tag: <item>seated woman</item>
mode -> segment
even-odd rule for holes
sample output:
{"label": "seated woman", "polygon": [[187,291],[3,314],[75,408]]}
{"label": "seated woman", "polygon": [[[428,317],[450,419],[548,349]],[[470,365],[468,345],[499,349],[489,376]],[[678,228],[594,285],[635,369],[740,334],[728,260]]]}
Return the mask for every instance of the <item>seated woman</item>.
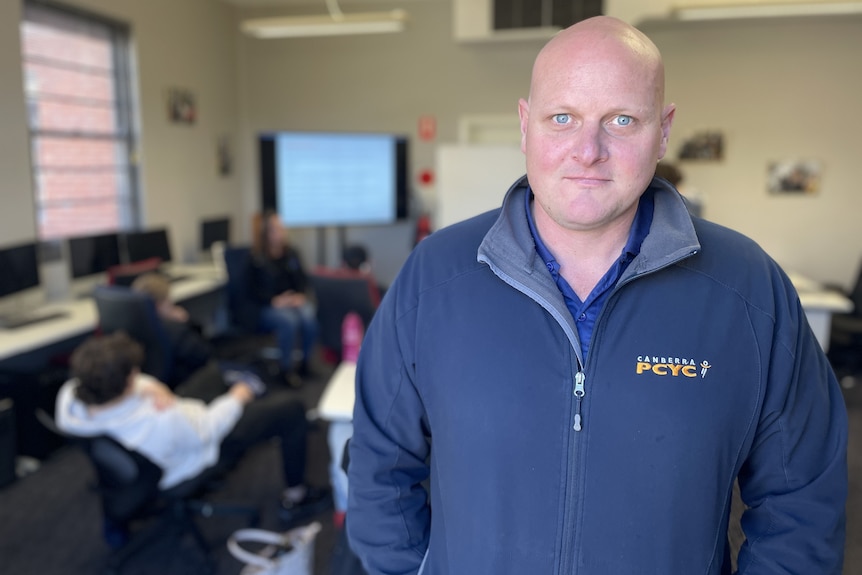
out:
{"label": "seated woman", "polygon": [[208,377],[203,370],[175,393],[159,381],[140,372],[143,356],[143,348],[122,331],[109,335],[91,337],[75,350],[71,358],[71,379],[63,385],[57,396],[55,418],[60,429],[72,435],[85,436],[107,435],[128,449],[138,452],[163,469],[160,488],[169,489],[215,465],[224,468],[234,465],[250,447],[273,438],[278,438],[285,486],[280,511],[283,521],[293,523],[328,506],[329,492],[307,486],[305,480],[307,423],[304,406],[287,392],[263,394],[266,388],[254,375],[240,372],[226,372],[224,377],[216,367]]}
{"label": "seated woman", "polygon": [[[263,217],[260,249],[255,253],[252,292],[256,300],[261,304],[260,321],[263,328],[275,332],[281,354],[281,368],[286,381],[293,385],[297,384],[296,374],[307,375],[309,371],[309,362],[315,346],[318,330],[316,311],[310,292],[308,279],[298,251],[288,244],[286,231],[278,215],[273,212],[266,212]],[[302,333],[302,359],[295,371],[292,358],[297,331]]]}

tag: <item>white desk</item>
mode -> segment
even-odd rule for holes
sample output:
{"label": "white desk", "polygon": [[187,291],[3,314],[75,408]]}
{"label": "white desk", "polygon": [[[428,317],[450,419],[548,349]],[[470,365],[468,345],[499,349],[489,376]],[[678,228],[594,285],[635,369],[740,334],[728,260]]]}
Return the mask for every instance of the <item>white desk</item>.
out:
{"label": "white desk", "polygon": [[[92,297],[48,303],[41,308],[47,311],[64,311],[67,317],[53,319],[13,329],[0,329],[0,360],[5,359],[94,331],[98,323],[98,313]],[[173,267],[172,273],[188,273],[190,278],[171,283],[171,296],[176,302],[208,293],[220,288],[226,280],[212,265],[193,265]]]}
{"label": "white desk", "polygon": [[342,468],[342,463],[345,445],[354,432],[352,422],[355,397],[355,384],[356,364],[352,362],[341,362],[330,378],[318,404],[317,409],[318,416],[329,421],[328,438],[328,443],[330,451],[330,479],[333,490],[333,497],[336,510],[342,512],[346,511],[347,499],[348,479]]}
{"label": "white desk", "polygon": [[355,396],[355,384],[356,364],[351,362],[342,362],[338,366],[328,382],[319,402],[317,410],[320,417],[329,421],[352,421]]}
{"label": "white desk", "polygon": [[832,314],[852,311],[853,303],[841,293],[825,289],[817,282],[797,273],[788,273],[790,278],[799,295],[800,302],[804,309],[810,326],[823,350],[828,352]]}

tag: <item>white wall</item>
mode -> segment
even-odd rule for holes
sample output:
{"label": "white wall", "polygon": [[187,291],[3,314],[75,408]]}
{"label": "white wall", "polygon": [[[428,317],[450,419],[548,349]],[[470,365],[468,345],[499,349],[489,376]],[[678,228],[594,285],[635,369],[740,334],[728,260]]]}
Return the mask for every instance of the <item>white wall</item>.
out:
{"label": "white wall", "polygon": [[[228,178],[219,177],[216,166],[216,142],[221,133],[229,135],[238,143],[238,114],[235,28],[232,8],[213,0],[66,0],[66,4],[124,22],[131,26],[137,65],[137,92],[140,98],[140,159],[144,223],[149,226],[169,225],[176,259],[188,259],[197,255],[199,219],[208,215],[237,214],[241,205],[238,171]],[[32,239],[35,235],[32,192],[20,59],[20,1],[0,2],[0,137],[0,243],[20,239]],[[166,117],[165,92],[172,87],[189,89],[196,95],[199,121],[193,126],[171,125]]]}

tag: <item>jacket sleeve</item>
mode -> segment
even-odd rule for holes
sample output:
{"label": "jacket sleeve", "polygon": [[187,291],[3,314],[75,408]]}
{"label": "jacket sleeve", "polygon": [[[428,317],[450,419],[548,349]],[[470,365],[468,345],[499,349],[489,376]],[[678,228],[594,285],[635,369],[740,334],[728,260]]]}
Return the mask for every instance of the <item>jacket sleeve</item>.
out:
{"label": "jacket sleeve", "polygon": [[753,445],[739,476],[741,496],[747,507],[742,516],[742,526],[747,538],[739,553],[738,575],[762,575],[778,573],[840,575],[842,571],[845,531],[845,505],[848,487],[846,454],[847,446],[847,415],[841,391],[832,369],[808,325],[803,309],[793,293],[786,320],[778,319],[769,362],[763,368],[769,370],[763,404]]}
{"label": "jacket sleeve", "polygon": [[423,405],[414,381],[412,351],[412,336],[404,334],[414,333],[410,318],[415,316],[414,310],[399,314],[393,293],[377,311],[364,340],[357,370],[354,433],[349,445],[349,491],[346,519],[349,542],[370,575],[397,574],[417,574],[428,545],[430,516],[427,492],[421,483],[429,476],[428,458],[430,450]]}

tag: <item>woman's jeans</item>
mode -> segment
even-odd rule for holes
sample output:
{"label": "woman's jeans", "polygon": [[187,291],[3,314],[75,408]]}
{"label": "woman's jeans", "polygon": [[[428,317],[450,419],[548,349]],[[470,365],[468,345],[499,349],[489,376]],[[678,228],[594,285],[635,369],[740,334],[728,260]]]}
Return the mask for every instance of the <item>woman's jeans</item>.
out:
{"label": "woman's jeans", "polygon": [[281,308],[267,307],[262,310],[260,318],[262,326],[265,330],[275,332],[281,354],[280,365],[286,371],[292,370],[292,354],[295,344],[295,336],[299,330],[302,335],[302,348],[304,360],[308,361],[311,356],[316,341],[318,330],[315,307],[311,303],[307,302],[299,307],[287,307]]}

